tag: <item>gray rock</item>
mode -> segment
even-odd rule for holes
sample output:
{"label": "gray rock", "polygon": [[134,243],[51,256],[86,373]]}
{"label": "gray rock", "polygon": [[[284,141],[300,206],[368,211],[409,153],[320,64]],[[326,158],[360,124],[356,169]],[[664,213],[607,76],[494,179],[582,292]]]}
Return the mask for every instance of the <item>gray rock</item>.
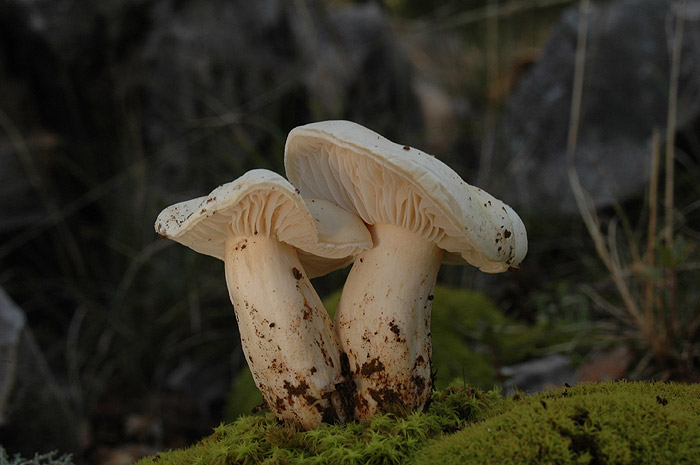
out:
{"label": "gray rock", "polygon": [[551,355],[510,366],[505,366],[500,369],[500,375],[506,378],[504,385],[505,390],[510,394],[516,390],[529,393],[537,392],[555,387],[562,386],[566,383],[574,383],[576,378],[575,371],[568,356],[558,354]]}
{"label": "gray rock", "polygon": [[202,138],[185,149],[170,150],[156,175],[168,191],[183,196],[194,188],[199,196],[216,183],[226,182],[253,167],[265,167],[281,172],[283,147],[287,132],[296,125],[314,120],[331,119],[352,119],[398,140],[412,141],[420,132],[421,122],[418,102],[412,90],[410,65],[400,49],[381,10],[373,5],[331,7],[317,1],[284,2],[279,0],[264,0],[259,2],[207,0],[192,2],[161,1],[153,10],[152,25],[141,54],[145,73],[140,84],[144,89],[144,113],[146,145],[163,148],[184,134]]}
{"label": "gray rock", "polygon": [[14,451],[26,454],[33,454],[37,452],[47,452],[58,449],[62,452],[76,452],[78,448],[78,423],[75,416],[55,380],[28,326],[23,312],[7,295],[0,287],[0,437],[5,444],[12,444]]}
{"label": "gray rock", "polygon": [[8,410],[10,394],[16,378],[17,364],[17,353],[22,332],[26,324],[26,320],[22,311],[18,308],[13,303],[0,287],[0,425],[7,423],[7,416],[6,411]]}
{"label": "gray rock", "polygon": [[[604,206],[640,193],[647,183],[650,171],[651,137],[654,129],[664,130],[666,126],[670,73],[672,35],[670,26],[678,11],[677,3],[665,0],[623,0],[592,6],[590,12],[579,136],[575,164],[583,186],[591,195],[596,206]],[[511,186],[505,196],[510,203],[525,210],[573,213],[576,209],[566,172],[566,152],[579,15],[578,6],[566,11],[555,27],[539,60],[523,78],[508,103],[502,126],[504,145],[499,163],[508,167],[503,185]],[[678,98],[678,127],[682,128],[700,116],[700,13],[700,1],[689,0],[685,11]]]}
{"label": "gray rock", "polygon": [[[412,70],[382,10],[373,4],[336,6],[317,0],[286,1],[280,0],[164,0],[152,3],[141,0],[108,0],[87,3],[74,0],[8,0],[0,3],[0,28],[6,21],[11,42],[25,45],[13,51],[8,63],[24,62],[27,69],[7,71],[36,82],[23,82],[29,95],[41,95],[43,100],[25,105],[50,121],[67,152],[77,151],[82,157],[105,161],[106,171],[141,169],[134,166],[146,159],[148,188],[159,206],[200,195],[250,169],[261,167],[283,172],[282,153],[287,132],[296,125],[322,119],[352,119],[396,140],[415,144],[422,129],[419,103],[412,89]],[[0,151],[12,151],[12,147],[0,141]],[[3,54],[0,42],[0,78],[2,74]]]}

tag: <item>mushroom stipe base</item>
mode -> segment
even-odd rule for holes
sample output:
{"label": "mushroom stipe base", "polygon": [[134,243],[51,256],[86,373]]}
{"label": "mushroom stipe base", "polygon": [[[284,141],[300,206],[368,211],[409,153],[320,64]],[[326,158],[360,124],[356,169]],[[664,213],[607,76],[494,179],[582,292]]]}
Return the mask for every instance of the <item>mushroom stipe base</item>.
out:
{"label": "mushroom stipe base", "polygon": [[430,320],[434,288],[443,253],[435,244],[398,226],[380,224],[370,226],[374,247],[359,254],[346,281],[335,317],[335,329],[341,348],[348,356],[358,395],[354,418],[367,419],[378,411],[386,412],[397,408],[409,411],[422,409],[430,396],[432,384],[431,377],[432,348],[430,334]]}

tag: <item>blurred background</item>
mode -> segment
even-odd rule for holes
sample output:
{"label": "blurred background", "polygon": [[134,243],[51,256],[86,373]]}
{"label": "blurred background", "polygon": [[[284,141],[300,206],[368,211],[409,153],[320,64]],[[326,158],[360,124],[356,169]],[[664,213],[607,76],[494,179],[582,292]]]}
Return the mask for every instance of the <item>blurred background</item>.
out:
{"label": "blurred background", "polygon": [[[246,368],[224,279],[222,263],[157,236],[152,227],[158,212],[170,204],[202,195],[256,167],[283,173],[283,149],[287,131],[300,124],[325,119],[352,119],[401,144],[412,145],[437,156],[470,182],[512,205],[528,226],[530,251],[518,272],[491,276],[466,267],[442,267],[434,305],[433,328],[437,388],[460,384],[532,391],[566,383],[623,378],[700,382],[700,170],[700,0],[386,0],[380,1],[244,0],[0,0],[0,444],[8,453],[71,452],[76,463],[120,464],[168,448],[185,447],[261,403]],[[347,269],[313,281],[332,312]]]}

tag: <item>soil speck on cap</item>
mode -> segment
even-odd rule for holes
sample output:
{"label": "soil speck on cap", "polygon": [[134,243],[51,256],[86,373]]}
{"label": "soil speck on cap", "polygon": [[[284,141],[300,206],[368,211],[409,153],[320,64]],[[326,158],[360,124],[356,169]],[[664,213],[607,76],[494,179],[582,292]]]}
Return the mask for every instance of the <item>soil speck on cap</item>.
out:
{"label": "soil speck on cap", "polygon": [[302,278],[302,274],[295,266],[294,268],[293,266],[292,271],[294,278],[298,280]]}
{"label": "soil speck on cap", "polygon": [[511,232],[509,230],[505,230],[504,232],[504,236],[505,238],[509,238],[511,236]]}
{"label": "soil speck on cap", "polygon": [[406,145],[404,147],[403,145],[403,150],[407,150],[406,151],[410,150],[410,147]]}

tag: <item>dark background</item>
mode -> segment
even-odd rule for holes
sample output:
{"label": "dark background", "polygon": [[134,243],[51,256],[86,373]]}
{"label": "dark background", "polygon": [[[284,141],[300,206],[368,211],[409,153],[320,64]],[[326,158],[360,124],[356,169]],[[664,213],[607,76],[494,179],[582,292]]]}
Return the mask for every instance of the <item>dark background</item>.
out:
{"label": "dark background", "polygon": [[[470,182],[509,202],[526,222],[531,249],[519,272],[489,277],[467,268],[443,267],[438,280],[445,285],[482,290],[509,316],[530,325],[543,321],[602,326],[606,335],[594,348],[624,362],[614,376],[697,381],[700,362],[698,291],[698,158],[700,154],[700,3],[696,1],[629,0],[592,2],[584,15],[574,1],[343,1],[103,0],[0,0],[0,286],[6,298],[0,300],[0,444],[12,453],[55,450],[73,453],[76,461],[123,463],[160,449],[184,446],[208,434],[220,421],[232,380],[245,364],[220,263],[156,236],[152,226],[159,211],[172,203],[202,195],[256,167],[282,172],[285,135],[296,125],[324,119],[351,119],[399,142],[433,153]],[[578,68],[582,89],[575,146],[569,138],[577,41],[581,24],[587,25],[584,68]],[[570,183],[568,168],[574,167],[598,222],[587,228]],[[322,298],[341,287],[347,270],[314,281]],[[589,230],[595,224],[612,256],[607,265]],[[619,280],[627,286],[644,317],[635,320]],[[658,153],[659,176],[652,170],[653,154]]]}

